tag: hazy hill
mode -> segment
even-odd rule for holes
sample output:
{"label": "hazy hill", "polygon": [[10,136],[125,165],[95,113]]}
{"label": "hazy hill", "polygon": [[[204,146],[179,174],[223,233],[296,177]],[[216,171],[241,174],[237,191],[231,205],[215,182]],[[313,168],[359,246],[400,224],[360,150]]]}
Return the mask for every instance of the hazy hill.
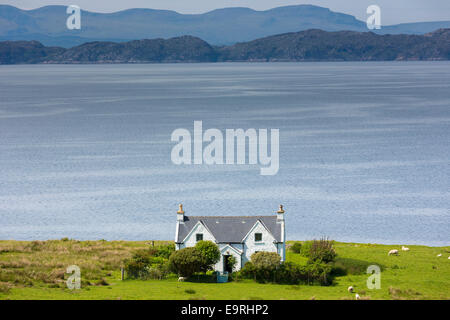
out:
{"label": "hazy hill", "polygon": [[370,32],[356,32],[350,31],[328,32],[315,29],[305,31],[276,35],[229,46],[215,47],[196,37],[186,36],[167,39],[137,40],[119,43],[111,42],[90,42],[68,49],[57,47],[46,47],[36,41],[12,41],[0,42],[0,64],[37,63],[140,63],[163,62],[205,62],[228,61],[349,61],[414,60],[450,60],[450,29],[441,29],[425,35],[380,35]]}
{"label": "hazy hill", "polygon": [[52,62],[53,58],[55,62],[72,63],[87,63],[91,62],[106,63],[160,62],[204,62],[215,61],[217,58],[217,53],[208,43],[198,38],[190,36],[183,36],[166,40],[162,39],[154,39],[136,40],[122,43],[104,42],[93,42],[84,44],[67,50],[61,54],[49,55],[47,62]]}
{"label": "hazy hill", "polygon": [[40,42],[36,41],[6,41],[4,42],[0,42],[0,64],[16,64],[29,63],[27,64],[39,63],[47,59],[52,56],[58,56],[64,53],[67,49],[55,47],[47,47],[43,46]]}
{"label": "hazy hill", "polygon": [[[173,11],[146,9],[131,9],[114,13],[97,13],[82,11],[82,30],[67,30],[66,25],[66,6],[48,6],[33,10],[23,10],[7,5],[0,5],[0,40],[36,40],[50,46],[70,47],[91,41],[127,41],[137,39],[170,38],[188,34],[203,39],[213,45],[233,44],[281,33],[294,32],[310,29],[319,29],[327,31],[339,31],[346,30],[363,32],[368,31],[365,23],[350,15],[334,12],[326,8],[309,5],[286,6],[263,11],[257,11],[247,8],[228,8],[215,10],[202,14],[181,14]],[[441,28],[450,28],[450,21],[426,23],[405,24],[383,28],[380,32],[395,33],[407,33],[421,34]]]}
{"label": "hazy hill", "polygon": [[435,32],[424,35],[380,35],[370,32],[356,32],[350,31],[328,32],[320,30],[310,30],[301,32],[276,35],[244,43],[240,43],[219,49],[219,60],[224,61],[355,61],[410,60],[450,60],[450,29],[441,29]]}
{"label": "hazy hill", "polygon": [[68,49],[57,47],[45,47],[40,43],[36,41],[10,41],[0,42],[0,64],[41,63],[132,63],[139,62],[143,63],[148,62],[205,62],[217,60],[217,53],[214,48],[204,41],[198,38],[189,36],[183,36],[166,40],[162,39],[142,40],[136,40],[122,43],[106,42],[90,42]]}

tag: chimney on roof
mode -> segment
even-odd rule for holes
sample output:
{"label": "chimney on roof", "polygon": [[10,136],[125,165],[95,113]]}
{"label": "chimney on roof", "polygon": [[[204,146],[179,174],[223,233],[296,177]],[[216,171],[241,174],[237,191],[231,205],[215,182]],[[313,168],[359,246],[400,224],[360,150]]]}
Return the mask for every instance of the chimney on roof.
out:
{"label": "chimney on roof", "polygon": [[284,214],[285,212],[283,208],[283,205],[281,205],[280,204],[279,209],[277,212],[277,221],[284,221]]}
{"label": "chimney on roof", "polygon": [[183,210],[183,205],[181,204],[179,204],[179,210],[177,212],[177,221],[184,222],[184,214],[185,212]]}

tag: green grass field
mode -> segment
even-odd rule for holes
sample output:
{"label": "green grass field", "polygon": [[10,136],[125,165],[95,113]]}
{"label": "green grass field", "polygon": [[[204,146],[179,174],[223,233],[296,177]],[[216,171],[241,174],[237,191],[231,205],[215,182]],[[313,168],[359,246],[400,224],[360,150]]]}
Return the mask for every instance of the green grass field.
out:
{"label": "green grass field", "polygon": [[[123,259],[130,257],[134,251],[150,246],[152,242],[114,241],[79,241],[67,240],[58,240],[25,242],[21,241],[0,241],[0,299],[184,299],[311,299],[354,299],[356,295],[348,293],[347,289],[351,284],[363,299],[450,299],[450,247],[409,246],[410,252],[399,251],[400,256],[387,256],[389,249],[400,249],[402,246],[369,244],[335,243],[338,258],[336,264],[347,270],[347,274],[335,277],[333,285],[327,286],[260,284],[250,280],[235,281],[222,284],[191,282],[179,282],[174,277],[163,280],[120,280],[120,269]],[[82,289],[72,291],[66,288],[65,280],[68,276],[65,272],[68,265],[78,265],[81,269]],[[368,289],[366,285],[367,275],[364,270],[371,264],[379,265],[382,269],[381,276],[381,289]],[[305,257],[289,252],[286,260],[305,264]]]}

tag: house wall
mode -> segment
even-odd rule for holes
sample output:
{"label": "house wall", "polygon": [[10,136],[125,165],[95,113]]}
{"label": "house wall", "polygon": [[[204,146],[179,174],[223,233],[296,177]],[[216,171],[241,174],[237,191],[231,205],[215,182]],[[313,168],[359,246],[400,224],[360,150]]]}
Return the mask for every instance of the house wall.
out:
{"label": "house wall", "polygon": [[[242,266],[244,266],[246,262],[250,261],[251,255],[258,251],[275,252],[279,253],[278,247],[276,243],[274,243],[275,239],[267,230],[262,224],[258,222],[255,225],[248,234],[244,240],[244,253],[242,259]],[[262,233],[262,241],[258,242],[255,242],[255,233]]]}

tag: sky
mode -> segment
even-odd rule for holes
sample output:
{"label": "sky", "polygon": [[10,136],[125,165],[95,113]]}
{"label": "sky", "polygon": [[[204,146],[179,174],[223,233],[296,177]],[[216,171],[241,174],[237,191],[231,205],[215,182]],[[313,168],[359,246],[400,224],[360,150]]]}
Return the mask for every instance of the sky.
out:
{"label": "sky", "polygon": [[365,21],[367,16],[366,9],[369,5],[375,4],[380,6],[381,12],[382,25],[388,25],[401,23],[427,21],[450,20],[450,0],[309,0],[305,1],[297,0],[184,0],[69,0],[0,0],[0,4],[9,4],[24,9],[32,9],[47,5],[61,4],[66,5],[72,4],[80,6],[84,10],[99,12],[113,12],[131,8],[145,8],[173,10],[182,13],[201,13],[224,7],[248,7],[257,10],[264,10],[280,6],[302,4],[311,4],[329,8],[334,11],[350,14],[355,16],[359,19]]}

